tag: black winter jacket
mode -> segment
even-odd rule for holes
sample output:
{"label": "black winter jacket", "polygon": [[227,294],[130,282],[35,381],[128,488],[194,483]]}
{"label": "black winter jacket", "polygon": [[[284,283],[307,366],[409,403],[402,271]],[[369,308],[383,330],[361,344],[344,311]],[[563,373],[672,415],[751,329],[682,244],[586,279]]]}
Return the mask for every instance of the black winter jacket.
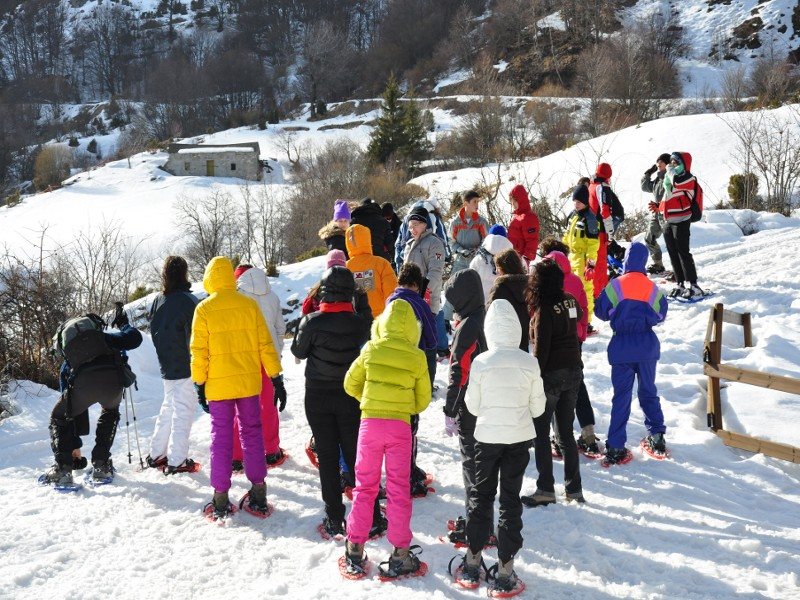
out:
{"label": "black winter jacket", "polygon": [[365,200],[356,208],[351,212],[351,225],[360,224],[370,229],[372,246],[374,255],[382,257],[392,263],[393,259],[394,241],[392,235],[391,224],[383,217],[380,205],[370,200],[369,203]]}
{"label": "black winter jacket", "polygon": [[449,381],[444,412],[448,417],[456,417],[463,405],[472,362],[476,356],[485,351],[487,347],[484,331],[485,310],[482,283],[479,275],[474,269],[465,269],[458,272],[451,278],[445,291],[445,296],[461,319],[456,329],[452,344],[449,369]]}
{"label": "black winter jacket", "polygon": [[190,285],[187,283],[179,289],[168,294],[159,294],[152,304],[149,313],[152,338],[158,357],[162,378],[168,380],[186,379],[191,377],[189,344],[194,311],[199,301],[190,291]]}
{"label": "black winter jacket", "polygon": [[517,314],[522,330],[521,338],[519,348],[525,352],[529,352],[529,334],[530,316],[527,304],[525,298],[525,292],[528,280],[527,276],[522,274],[516,274],[512,275],[503,275],[497,278],[494,285],[490,291],[487,305],[495,300],[504,299],[508,301],[512,306]]}

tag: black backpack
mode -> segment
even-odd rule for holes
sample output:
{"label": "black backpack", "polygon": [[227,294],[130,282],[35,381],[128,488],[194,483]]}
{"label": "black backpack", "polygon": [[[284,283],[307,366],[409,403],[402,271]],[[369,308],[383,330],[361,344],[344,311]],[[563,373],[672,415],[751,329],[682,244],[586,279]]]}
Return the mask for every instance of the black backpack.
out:
{"label": "black backpack", "polygon": [[101,356],[114,354],[114,352],[106,342],[104,334],[105,323],[97,314],[89,314],[68,320],[61,324],[54,337],[53,352],[54,356],[67,361],[72,369],[75,370]]}

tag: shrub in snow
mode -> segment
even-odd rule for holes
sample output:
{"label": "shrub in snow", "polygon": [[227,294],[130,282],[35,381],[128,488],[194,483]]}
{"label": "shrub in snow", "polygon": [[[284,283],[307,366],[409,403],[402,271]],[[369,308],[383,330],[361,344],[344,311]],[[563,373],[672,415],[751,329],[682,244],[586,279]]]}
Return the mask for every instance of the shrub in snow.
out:
{"label": "shrub in snow", "polygon": [[746,209],[733,212],[733,217],[735,222],[739,227],[744,235],[751,235],[760,231],[760,219],[759,214],[752,210]]}
{"label": "shrub in snow", "polygon": [[758,179],[756,175],[750,172],[741,174],[734,174],[730,176],[728,188],[728,192],[730,200],[730,207],[737,209],[758,209],[757,205]]}
{"label": "shrub in snow", "polygon": [[78,147],[79,146],[79,142],[77,138],[78,137],[73,136],[69,138],[68,146],[74,148]]}

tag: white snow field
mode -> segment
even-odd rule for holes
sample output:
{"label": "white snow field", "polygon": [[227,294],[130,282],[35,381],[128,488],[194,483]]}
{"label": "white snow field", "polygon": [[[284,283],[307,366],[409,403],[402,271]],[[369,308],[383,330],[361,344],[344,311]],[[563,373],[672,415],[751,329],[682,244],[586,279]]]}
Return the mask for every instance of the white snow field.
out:
{"label": "white snow field", "polygon": [[[722,360],[796,377],[800,371],[800,271],[797,257],[800,235],[797,220],[785,220],[783,226],[743,237],[734,223],[702,224],[692,228],[700,284],[718,292],[715,299],[692,305],[671,304],[666,322],[658,328],[663,350],[657,376],[673,459],[659,462],[642,455],[637,442],[646,434],[636,402],[627,431],[635,460],[626,466],[603,469],[598,462],[580,458],[586,505],[558,505],[524,511],[524,547],[517,556],[516,570],[528,587],[522,598],[800,598],[800,466],[726,447],[706,428],[705,397],[700,387],[702,342],[711,301],[720,301],[729,309],[752,312],[755,348],[743,349],[741,334],[726,325]],[[374,577],[360,582],[343,581],[336,566],[344,544],[320,539],[315,528],[323,516],[317,474],[303,453],[310,432],[303,411],[303,365],[296,365],[285,342],[282,359],[290,398],[281,419],[281,441],[292,458],[268,474],[268,495],[276,510],[270,519],[260,520],[240,511],[224,527],[206,521],[200,512],[212,493],[209,483],[209,417],[198,408],[189,453],[205,466],[199,473],[168,478],[154,470],[139,471],[133,424],[130,428],[133,464],[128,463],[124,412],[113,451],[118,474],[113,485],[64,495],[36,484],[36,478],[51,462],[47,425],[56,392],[22,381],[13,396],[21,413],[0,423],[0,491],[6,515],[0,522],[0,598],[379,598],[473,598],[486,593],[456,589],[447,573],[447,563],[457,552],[436,538],[445,532],[446,520],[464,513],[460,457],[456,439],[445,437],[441,411],[448,367],[439,365],[436,398],[421,419],[419,464],[435,475],[436,494],[414,501],[413,532],[431,571],[423,578],[383,584]],[[734,384],[724,389],[725,422],[731,429],[799,445],[800,398]],[[148,336],[141,348],[130,354],[140,382],[133,401],[144,455],[163,394],[154,349]],[[584,347],[585,374],[602,438],[608,429],[611,394],[610,371],[604,354],[610,331],[605,325]],[[302,296],[323,268],[322,258],[284,267],[275,287],[284,303],[294,295]],[[372,562],[384,560],[391,549],[386,538],[367,544]],[[243,476],[236,476],[230,493],[237,500],[249,487]],[[522,492],[530,492],[535,485],[536,467],[531,462]],[[719,212],[714,219],[732,221],[736,214]],[[487,563],[497,560],[495,551],[488,551]],[[84,451],[89,453],[93,440],[86,437]]]}

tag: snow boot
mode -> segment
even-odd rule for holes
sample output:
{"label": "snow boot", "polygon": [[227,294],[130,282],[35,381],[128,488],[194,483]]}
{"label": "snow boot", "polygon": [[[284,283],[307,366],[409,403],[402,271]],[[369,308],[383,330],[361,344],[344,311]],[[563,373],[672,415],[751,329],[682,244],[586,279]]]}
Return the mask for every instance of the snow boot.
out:
{"label": "snow boot", "polygon": [[450,562],[448,568],[448,572],[452,575],[455,582],[461,586],[468,589],[474,589],[479,586],[481,577],[481,567],[483,563],[481,552],[474,554],[468,549],[463,557],[459,566],[453,572],[452,568],[453,562],[460,557],[456,555]]}
{"label": "snow boot", "polygon": [[106,461],[100,460],[93,460],[92,463],[93,467],[92,478],[95,481],[106,481],[113,477],[114,471],[112,460],[110,458]]}
{"label": "snow boot", "polygon": [[607,447],[605,456],[601,464],[604,467],[608,467],[612,465],[621,465],[626,464],[632,460],[633,456],[628,448],[613,448]]}
{"label": "snow boot", "polygon": [[179,465],[175,466],[167,465],[164,469],[164,475],[171,475],[179,473],[193,473],[199,470],[199,466],[196,462],[189,458],[188,458]]}
{"label": "snow boot", "polygon": [[603,455],[598,443],[597,437],[592,433],[588,434],[583,432],[582,435],[576,438],[576,444],[579,451],[585,456],[589,458],[598,458]]}
{"label": "snow boot", "polygon": [[229,496],[227,491],[221,492],[215,491],[212,498],[212,501],[205,506],[204,512],[209,520],[216,521],[227,518],[235,512],[235,507],[229,502]]}
{"label": "snow boot", "polygon": [[323,539],[334,539],[343,537],[345,534],[345,524],[343,520],[336,521],[326,516],[318,527],[318,530]]}
{"label": "snow boot", "polygon": [[652,457],[661,460],[666,458],[670,458],[670,453],[667,447],[663,433],[650,434],[642,440],[640,445],[645,452]]}
{"label": "snow boot", "polygon": [[466,521],[464,517],[460,516],[452,523],[452,528],[449,527],[451,523],[448,523],[449,531],[446,538],[457,547],[462,547],[466,545]]}
{"label": "snow boot", "polygon": [[244,468],[243,461],[239,460],[233,460],[232,463],[232,472],[235,473],[240,473],[244,472]]}
{"label": "snow boot", "polygon": [[162,469],[167,468],[168,460],[166,456],[162,456],[154,459],[148,454],[145,459],[147,466],[151,468]]}
{"label": "snow boot", "polygon": [[422,566],[426,563],[421,563],[418,556],[422,551],[421,546],[416,545],[403,548],[394,547],[392,552],[388,560],[380,563],[379,570],[381,579],[386,580],[411,575],[420,575],[424,574]]}
{"label": "snow boot", "polygon": [[39,479],[42,484],[48,484],[65,488],[72,487],[74,484],[71,465],[60,465],[56,463],[47,471]]}
{"label": "snow boot", "polygon": [[688,300],[704,296],[706,293],[696,284],[691,284],[688,288],[684,288],[680,296],[684,299]]}
{"label": "snow boot", "polygon": [[348,579],[355,580],[364,578],[368,575],[369,565],[364,550],[364,545],[352,543],[348,540],[345,547],[345,555],[339,559],[339,566],[342,576]]}
{"label": "snow boot", "polygon": [[269,516],[270,512],[270,508],[266,499],[266,483],[261,483],[259,484],[253,484],[246,497],[246,508],[244,507],[245,500],[243,497],[242,506],[246,511],[257,516]]}
{"label": "snow boot", "polygon": [[278,452],[265,455],[265,461],[268,466],[276,466],[282,464],[285,460],[286,456],[283,449],[279,448]]}
{"label": "snow boot", "polygon": [[534,494],[527,496],[521,496],[520,498],[523,504],[527,507],[536,507],[545,506],[556,503],[555,493],[539,490],[538,487]]}
{"label": "snow boot", "polygon": [[517,576],[513,569],[513,564],[514,560],[512,556],[510,560],[504,563],[500,561],[490,568],[486,578],[489,580],[489,587],[488,596],[498,598],[506,598],[514,596],[522,592],[525,588],[524,584]]}
{"label": "snow boot", "polygon": [[666,272],[664,265],[661,263],[654,263],[646,268],[648,274],[655,275],[660,275]]}
{"label": "snow boot", "polygon": [[577,492],[567,492],[565,495],[566,501],[568,502],[587,503],[581,490]]}

